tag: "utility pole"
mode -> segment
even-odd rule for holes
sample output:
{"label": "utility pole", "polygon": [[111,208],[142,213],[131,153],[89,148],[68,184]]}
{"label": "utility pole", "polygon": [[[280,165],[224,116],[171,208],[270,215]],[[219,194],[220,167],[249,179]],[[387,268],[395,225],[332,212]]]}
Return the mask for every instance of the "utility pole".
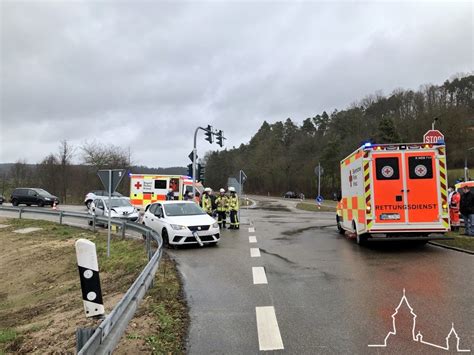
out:
{"label": "utility pole", "polygon": [[321,196],[320,193],[320,187],[321,173],[321,169],[320,162],[318,162],[318,197]]}
{"label": "utility pole", "polygon": [[474,147],[471,147],[466,150],[465,160],[464,169],[464,181],[468,181],[469,176],[468,171],[469,173],[467,162],[467,155],[469,151],[474,149]]}

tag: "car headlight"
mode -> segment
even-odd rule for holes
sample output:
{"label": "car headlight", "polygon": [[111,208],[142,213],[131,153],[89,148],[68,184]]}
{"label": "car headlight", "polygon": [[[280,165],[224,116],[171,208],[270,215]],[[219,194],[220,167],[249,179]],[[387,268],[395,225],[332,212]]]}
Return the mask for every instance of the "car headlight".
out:
{"label": "car headlight", "polygon": [[216,222],[212,224],[212,228],[218,228],[219,226],[217,222]]}
{"label": "car headlight", "polygon": [[47,197],[43,198],[47,201],[50,201],[51,199]]}
{"label": "car headlight", "polygon": [[187,229],[187,227],[182,225],[171,224],[172,229],[177,230],[182,230]]}

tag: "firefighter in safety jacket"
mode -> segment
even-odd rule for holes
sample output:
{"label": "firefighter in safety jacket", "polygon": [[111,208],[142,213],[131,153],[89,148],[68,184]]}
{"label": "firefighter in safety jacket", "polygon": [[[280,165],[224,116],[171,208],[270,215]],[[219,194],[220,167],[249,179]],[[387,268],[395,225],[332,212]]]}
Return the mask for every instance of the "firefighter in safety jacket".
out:
{"label": "firefighter in safety jacket", "polygon": [[205,188],[201,199],[201,206],[204,211],[209,215],[212,216],[213,213],[212,202],[210,194],[212,190],[209,188]]}
{"label": "firefighter in safety jacket", "polygon": [[221,229],[222,228],[226,228],[226,214],[228,210],[229,206],[228,205],[228,198],[225,194],[225,189],[221,188],[220,190],[220,194],[217,196],[215,200],[216,208],[218,216],[218,223]]}
{"label": "firefighter in safety jacket", "polygon": [[229,198],[230,223],[230,228],[228,229],[239,229],[238,210],[239,212],[239,198],[237,195],[234,187],[229,187],[229,191],[231,194]]}

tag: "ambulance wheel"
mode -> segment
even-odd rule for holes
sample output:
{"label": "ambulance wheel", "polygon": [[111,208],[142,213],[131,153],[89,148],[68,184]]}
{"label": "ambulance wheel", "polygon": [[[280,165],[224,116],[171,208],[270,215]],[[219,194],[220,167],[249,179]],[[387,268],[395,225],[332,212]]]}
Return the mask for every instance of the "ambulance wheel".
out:
{"label": "ambulance wheel", "polygon": [[340,234],[344,234],[345,232],[345,231],[342,227],[341,223],[340,218],[339,216],[336,216],[337,228],[337,229],[339,233]]}

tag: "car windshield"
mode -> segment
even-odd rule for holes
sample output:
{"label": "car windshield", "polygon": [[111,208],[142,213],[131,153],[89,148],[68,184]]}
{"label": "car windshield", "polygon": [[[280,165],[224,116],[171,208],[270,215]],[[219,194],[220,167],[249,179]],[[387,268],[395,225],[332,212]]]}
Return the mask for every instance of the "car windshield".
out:
{"label": "car windshield", "polygon": [[206,214],[201,208],[194,203],[174,203],[172,204],[166,204],[164,205],[165,211],[167,216],[182,216],[197,215],[201,215]]}
{"label": "car windshield", "polygon": [[42,189],[35,189],[33,190],[39,194],[39,195],[46,196],[53,196],[50,193]]}
{"label": "car windshield", "polygon": [[[122,199],[113,199],[112,198],[111,203],[112,208],[119,207],[128,207],[132,206],[130,202],[128,200]],[[109,201],[106,199],[104,199],[104,201],[107,207],[109,207]]]}

